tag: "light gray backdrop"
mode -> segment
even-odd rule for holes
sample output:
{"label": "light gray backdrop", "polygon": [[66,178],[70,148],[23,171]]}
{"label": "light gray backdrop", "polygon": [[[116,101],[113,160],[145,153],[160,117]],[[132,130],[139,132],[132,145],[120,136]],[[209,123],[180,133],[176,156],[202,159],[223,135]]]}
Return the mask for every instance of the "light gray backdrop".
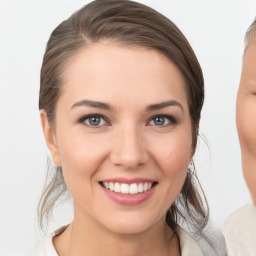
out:
{"label": "light gray backdrop", "polygon": [[[0,255],[11,256],[28,255],[44,234],[38,231],[36,217],[36,208],[44,182],[46,171],[46,158],[47,152],[40,126],[38,108],[38,98],[40,67],[46,43],[51,32],[59,23],[73,12],[89,1],[78,0],[0,0],[0,7]],[[229,213],[250,200],[241,171],[241,163],[240,152],[235,123],[235,108],[236,94],[240,77],[242,53],[244,45],[243,38],[246,30],[256,15],[256,0],[217,0],[213,1],[197,0],[141,0],[140,2],[150,5],[170,18],[182,31],[188,39],[196,53],[203,69],[205,78],[206,98],[201,122],[200,131],[207,138],[209,150],[204,142],[200,139],[199,148],[196,154],[196,162],[200,179],[209,201],[213,224],[220,228]],[[70,202],[57,210],[56,214],[57,218],[51,222],[48,231],[70,221],[72,214]]]}

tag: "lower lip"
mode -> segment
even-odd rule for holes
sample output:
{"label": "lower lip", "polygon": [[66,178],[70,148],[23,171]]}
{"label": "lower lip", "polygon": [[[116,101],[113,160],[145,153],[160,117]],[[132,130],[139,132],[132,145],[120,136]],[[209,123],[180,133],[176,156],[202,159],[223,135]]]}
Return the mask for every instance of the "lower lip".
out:
{"label": "lower lip", "polygon": [[155,186],[154,186],[149,190],[148,191],[132,195],[130,194],[123,194],[114,192],[109,190],[104,187],[101,186],[106,195],[111,199],[117,203],[128,206],[133,206],[138,205],[142,203],[151,197],[154,192],[155,188]]}

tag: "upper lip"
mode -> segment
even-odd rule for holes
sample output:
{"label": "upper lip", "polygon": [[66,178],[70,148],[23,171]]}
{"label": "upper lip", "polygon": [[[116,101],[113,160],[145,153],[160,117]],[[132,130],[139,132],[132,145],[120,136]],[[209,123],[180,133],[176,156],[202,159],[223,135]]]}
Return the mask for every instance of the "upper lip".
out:
{"label": "upper lip", "polygon": [[152,183],[157,181],[151,179],[145,178],[120,178],[122,177],[118,178],[106,179],[99,181],[102,182],[115,182],[128,184],[139,183],[151,182]]}

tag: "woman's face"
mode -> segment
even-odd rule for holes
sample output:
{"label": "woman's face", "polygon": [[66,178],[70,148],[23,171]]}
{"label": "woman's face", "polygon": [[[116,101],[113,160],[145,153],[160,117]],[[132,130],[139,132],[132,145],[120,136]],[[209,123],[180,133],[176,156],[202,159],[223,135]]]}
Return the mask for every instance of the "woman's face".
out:
{"label": "woman's face", "polygon": [[247,183],[249,189],[251,193],[254,204],[256,205],[256,61],[256,40],[252,40],[249,45],[244,54],[242,73],[240,83],[239,89],[237,97],[237,126],[241,148],[242,156],[242,160],[244,176]]}
{"label": "woman's face", "polygon": [[[194,151],[192,147],[192,132],[184,80],[177,68],[164,56],[154,50],[140,47],[127,47],[105,41],[98,43],[94,43],[79,52],[69,61],[64,76],[63,90],[56,107],[55,125],[52,131],[48,126],[48,139],[46,139],[56,165],[62,166],[65,181],[74,201],[75,218],[98,225],[108,230],[119,233],[139,233],[164,223],[166,211],[176,199],[184,183],[188,166]],[[41,118],[45,120],[45,113],[41,112]]]}

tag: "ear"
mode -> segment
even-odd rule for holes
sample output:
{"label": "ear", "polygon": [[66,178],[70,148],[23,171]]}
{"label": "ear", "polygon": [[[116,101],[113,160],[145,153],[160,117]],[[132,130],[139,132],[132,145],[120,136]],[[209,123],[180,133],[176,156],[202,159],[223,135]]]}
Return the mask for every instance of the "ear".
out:
{"label": "ear", "polygon": [[51,154],[53,161],[56,166],[61,166],[61,163],[58,148],[55,131],[54,130],[52,126],[51,127],[48,121],[47,116],[47,115],[45,110],[40,110],[40,119],[42,128],[47,146]]}

